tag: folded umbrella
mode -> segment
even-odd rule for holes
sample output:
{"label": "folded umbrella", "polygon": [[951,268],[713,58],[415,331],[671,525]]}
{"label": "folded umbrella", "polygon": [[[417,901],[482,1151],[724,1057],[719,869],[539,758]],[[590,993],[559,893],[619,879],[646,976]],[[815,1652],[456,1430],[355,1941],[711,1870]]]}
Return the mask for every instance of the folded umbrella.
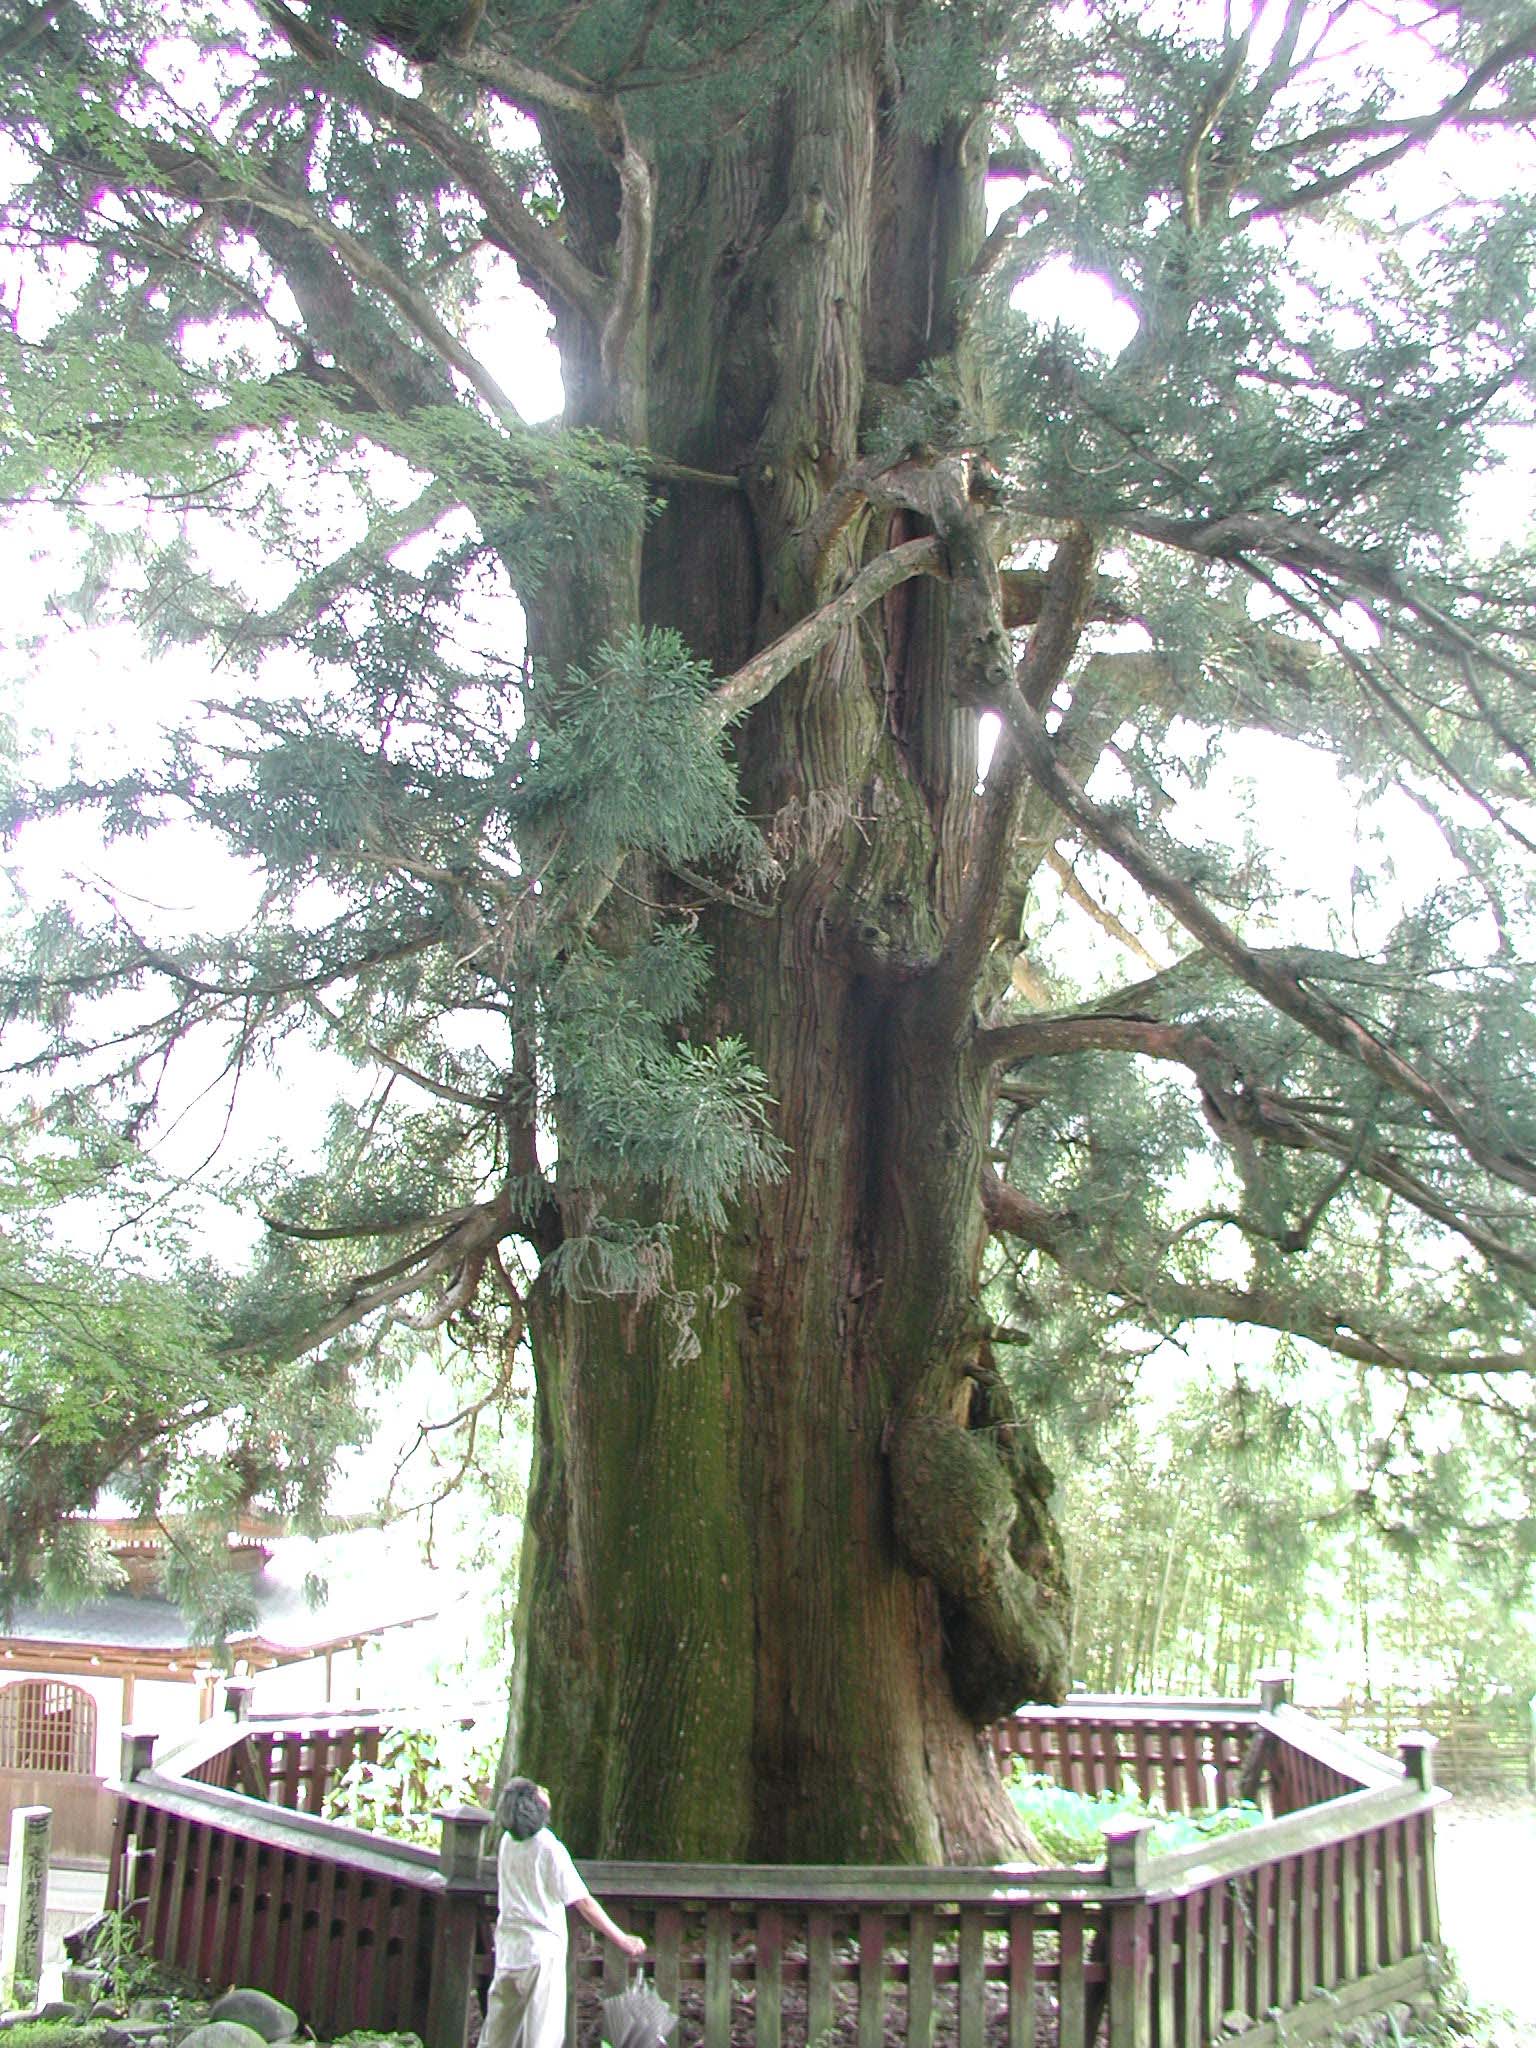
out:
{"label": "folded umbrella", "polygon": [[678,2016],[638,1974],[634,1985],[622,1993],[603,1998],[603,2038],[611,2048],[660,2048],[677,2026]]}

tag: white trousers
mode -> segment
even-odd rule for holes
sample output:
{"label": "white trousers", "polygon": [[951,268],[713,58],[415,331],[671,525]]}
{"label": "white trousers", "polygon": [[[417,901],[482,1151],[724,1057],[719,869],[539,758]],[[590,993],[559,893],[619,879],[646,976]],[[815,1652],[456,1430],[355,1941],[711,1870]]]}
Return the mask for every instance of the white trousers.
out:
{"label": "white trousers", "polygon": [[564,1954],[521,1970],[495,1973],[489,1988],[485,2018],[480,2037],[480,2048],[564,2048],[567,1988]]}

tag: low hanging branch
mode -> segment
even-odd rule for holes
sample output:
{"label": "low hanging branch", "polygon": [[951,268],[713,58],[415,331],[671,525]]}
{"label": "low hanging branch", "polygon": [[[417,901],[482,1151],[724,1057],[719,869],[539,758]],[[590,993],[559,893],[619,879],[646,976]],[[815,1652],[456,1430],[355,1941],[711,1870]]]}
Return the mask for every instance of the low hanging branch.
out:
{"label": "low hanging branch", "polygon": [[421,95],[408,95],[388,86],[366,67],[347,57],[331,39],[293,13],[281,0],[264,0],[263,13],[294,49],[320,67],[322,80],[345,85],[352,100],[373,109],[399,134],[411,137],[437,158],[484,210],[486,239],[514,258],[525,281],[544,295],[554,295],[597,325],[604,319],[610,288],[529,212],[517,190],[500,175],[490,154],[466,127],[442,120]]}
{"label": "low hanging branch", "polygon": [[1093,801],[1059,762],[1047,731],[1035,712],[1015,690],[1003,709],[1031,777],[1059,809],[1247,985],[1326,1044],[1420,1105],[1438,1127],[1454,1137],[1473,1161],[1498,1178],[1536,1193],[1536,1163],[1518,1150],[1488,1142],[1472,1120],[1472,1106],[1458,1103],[1357,1018],[1311,988],[1294,972],[1247,947],[1190,886],[1150,853],[1127,824]]}
{"label": "low hanging branch", "polygon": [[989,1065],[1096,1052],[1122,1053],[1184,1065],[1198,1082],[1208,1123],[1220,1141],[1243,1153],[1266,1142],[1294,1151],[1321,1152],[1342,1162],[1347,1169],[1398,1194],[1421,1213],[1456,1233],[1487,1257],[1511,1270],[1536,1275],[1536,1255],[1491,1231],[1449,1203],[1393,1155],[1357,1139],[1339,1135],[1272,1089],[1252,1086],[1239,1071],[1232,1054],[1199,1029],[1143,1016],[1116,1014],[1102,1008],[1074,1015],[1033,1017],[976,1034],[975,1057]]}
{"label": "low hanging branch", "polygon": [[479,1282],[492,1249],[513,1227],[513,1204],[511,1190],[503,1186],[490,1200],[476,1204],[435,1236],[384,1268],[357,1277],[334,1310],[313,1326],[295,1335],[269,1356],[272,1363],[288,1363],[446,1275],[450,1277],[445,1300],[452,1304],[438,1320],[467,1304]]}
{"label": "low hanging branch", "polygon": [[1168,1328],[1199,1321],[1244,1324],[1299,1338],[1352,1361],[1396,1373],[1438,1378],[1503,1378],[1536,1370],[1536,1355],[1527,1346],[1508,1350],[1455,1352],[1420,1350],[1400,1336],[1374,1329],[1346,1308],[1329,1311],[1268,1290],[1182,1282],[1168,1277],[1120,1276],[1096,1253],[1091,1276],[1082,1273],[1080,1224],[1070,1212],[1052,1210],[1009,1185],[990,1166],[983,1171],[981,1192],[989,1230],[1046,1254],[1069,1275],[1082,1278],[1098,1294],[1109,1294],[1152,1324]]}

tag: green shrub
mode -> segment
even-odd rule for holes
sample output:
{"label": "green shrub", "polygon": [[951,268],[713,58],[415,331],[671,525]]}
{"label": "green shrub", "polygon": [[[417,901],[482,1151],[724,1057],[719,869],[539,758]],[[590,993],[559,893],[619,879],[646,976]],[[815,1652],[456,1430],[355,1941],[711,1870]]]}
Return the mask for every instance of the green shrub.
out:
{"label": "green shrub", "polygon": [[5,2048],[100,2048],[105,2032],[105,2022],[84,2023],[70,2020],[36,2020],[21,2022],[7,2029],[3,2037]]}
{"label": "green shrub", "polygon": [[448,1724],[435,1729],[391,1729],[383,1733],[376,1762],[357,1757],[327,1794],[323,1807],[324,1817],[395,1839],[431,1846],[438,1840],[437,1808],[467,1803],[484,1804],[494,1779],[498,1745],[468,1728]]}
{"label": "green shrub", "polygon": [[1119,1820],[1144,1819],[1153,1821],[1152,1846],[1154,1853],[1171,1853],[1207,1839],[1250,1827],[1264,1817],[1251,1801],[1189,1813],[1169,1814],[1163,1807],[1144,1801],[1129,1773],[1124,1774],[1121,1790],[1092,1796],[1067,1791],[1050,1779],[1016,1770],[1010,1789],[1012,1800],[1047,1862],[1064,1866],[1102,1862],[1104,1851],[1103,1828]]}

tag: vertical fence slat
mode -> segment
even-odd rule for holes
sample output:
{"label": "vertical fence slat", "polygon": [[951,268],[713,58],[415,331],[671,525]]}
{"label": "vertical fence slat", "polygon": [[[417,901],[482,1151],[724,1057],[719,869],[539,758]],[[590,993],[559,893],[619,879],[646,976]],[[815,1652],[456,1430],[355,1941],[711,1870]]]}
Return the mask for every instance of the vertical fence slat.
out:
{"label": "vertical fence slat", "polygon": [[243,1839],[240,1861],[240,1891],[232,1975],[233,1981],[242,1985],[250,1982],[261,1864],[265,1853],[252,1837]]}
{"label": "vertical fence slat", "polygon": [[1205,1804],[1203,1772],[1203,1727],[1192,1723],[1184,1732],[1184,1806],[1186,1811],[1196,1812]]}
{"label": "vertical fence slat", "polygon": [[1382,1833],[1357,1838],[1361,1936],[1360,1969],[1362,1975],[1373,1975],[1380,1968],[1382,1951],[1381,1930],[1382,1886],[1384,1839]]}
{"label": "vertical fence slat", "polygon": [[1201,1997],[1202,2022],[1206,2041],[1214,2042],[1220,2038],[1225,2007],[1224,1990],[1228,1928],[1227,1896],[1224,1884],[1217,1883],[1204,1888],[1204,1946]]}
{"label": "vertical fence slat", "polygon": [[1423,1878],[1424,1840],[1430,1823],[1425,1817],[1419,1816],[1410,1821],[1405,1829],[1403,1844],[1404,1866],[1404,1897],[1406,1953],[1416,1953],[1424,1943]]}
{"label": "vertical fence slat", "polygon": [[1324,1846],[1320,1860],[1319,1923],[1320,1940],[1317,1984],[1328,1991],[1336,1988],[1340,1980],[1341,1925],[1340,1845],[1335,1843]]}
{"label": "vertical fence slat", "polygon": [[832,1960],[832,1914],[824,1908],[812,1908],[807,1917],[807,2040],[811,2047],[830,2029],[832,2022],[831,1966]]}
{"label": "vertical fence slat", "polygon": [[960,1907],[958,1951],[959,1982],[958,1991],[959,2048],[983,2048],[986,2022],[984,1921],[982,1907],[965,1904]]}
{"label": "vertical fence slat", "polygon": [[1153,1973],[1152,2012],[1152,2038],[1156,2048],[1175,2048],[1178,2041],[1176,1930],[1177,1902],[1163,1901],[1153,1909],[1152,1969]]}
{"label": "vertical fence slat", "polygon": [[1179,1992],[1182,2048],[1197,2048],[1202,2039],[1201,2027],[1202,1987],[1204,1976],[1204,1894],[1194,1891],[1182,1902],[1183,1918],[1182,1967],[1179,1974]]}
{"label": "vertical fence slat", "polygon": [[913,1908],[909,1918],[908,1974],[907,1996],[908,2004],[907,2048],[932,2048],[934,2036],[934,1975],[936,1916],[931,1906]]}
{"label": "vertical fence slat", "polygon": [[1008,1911],[1008,2048],[1034,2048],[1035,2026],[1034,1910],[1028,1905],[1014,1905]]}
{"label": "vertical fence slat", "polygon": [[653,1944],[653,1978],[657,1993],[673,2011],[677,2011],[680,2003],[681,1956],[683,1929],[683,1913],[678,1905],[662,1904],[656,1910]]}
{"label": "vertical fence slat", "polygon": [[1297,1859],[1288,1856],[1280,1862],[1274,1874],[1273,1897],[1273,1937],[1269,1945],[1272,1957],[1271,2001],[1284,2010],[1297,2002],[1296,1975],[1297,1922],[1298,1910],[1296,1893]]}
{"label": "vertical fence slat", "polygon": [[1150,1923],[1148,1906],[1143,1899],[1115,1903],[1110,1910],[1108,1965],[1110,1974],[1108,2004],[1108,2048],[1150,2048],[1150,2018],[1148,2002],[1150,1962]]}
{"label": "vertical fence slat", "polygon": [[1135,1772],[1138,1785],[1144,1803],[1150,1805],[1155,1802],[1159,1789],[1155,1780],[1153,1758],[1148,1726],[1138,1722],[1132,1733]]}
{"label": "vertical fence slat", "polygon": [[1383,1961],[1389,1965],[1404,1957],[1404,1907],[1403,1896],[1404,1862],[1403,1852],[1407,1845],[1407,1829],[1395,1826],[1387,1830],[1383,1841],[1384,1863],[1383,1894],[1384,1948]]}
{"label": "vertical fence slat", "polygon": [[1341,1926],[1341,1943],[1340,1964],[1344,1983],[1351,1983],[1360,1975],[1362,1886],[1360,1880],[1360,1842],[1356,1838],[1341,1843],[1339,1853],[1339,1907]]}
{"label": "vertical fence slat", "polygon": [[363,1876],[358,1884],[356,1908],[359,1933],[361,2008],[368,2016],[364,2024],[371,2029],[385,2029],[388,2025],[388,1998],[385,1975],[387,1929],[384,1920],[384,1886],[376,1876]]}
{"label": "vertical fence slat", "polygon": [[730,2048],[732,1987],[730,1974],[732,1942],[731,1911],[727,1904],[709,1903],[705,1914],[704,2048]]}
{"label": "vertical fence slat", "polygon": [[1253,1948],[1253,2015],[1261,2021],[1277,2001],[1275,1988],[1277,1976],[1276,1952],[1280,1921],[1276,1908],[1276,1870],[1268,1864],[1255,1873],[1252,1940]]}
{"label": "vertical fence slat", "polygon": [[755,2048],[780,2048],[782,2023],[784,1933],[782,1912],[776,1907],[765,1906],[758,1909],[755,1951]]}
{"label": "vertical fence slat", "polygon": [[858,2013],[857,2030],[858,2048],[882,2048],[884,2033],[884,1971],[886,1926],[884,1912],[864,1910],[858,1916]]}
{"label": "vertical fence slat", "polygon": [[1303,1853],[1296,1863],[1297,1905],[1297,1951],[1296,1955],[1297,1995],[1299,2002],[1310,1998],[1321,1980],[1318,1942],[1324,1874],[1322,1858],[1317,1851]]}
{"label": "vertical fence slat", "polygon": [[1059,1933],[1059,2048],[1086,2048],[1086,1985],[1084,1975],[1084,1916],[1080,1906],[1065,1903],[1061,1909]]}
{"label": "vertical fence slat", "polygon": [[1253,1881],[1250,1877],[1230,1881],[1227,1890],[1228,1946],[1224,2012],[1247,2013],[1257,2019],[1263,2010],[1252,2003],[1252,1987],[1254,1923]]}
{"label": "vertical fence slat", "polygon": [[160,1814],[155,1832],[155,1845],[152,1852],[150,1911],[152,1915],[151,1950],[156,1956],[168,1960],[172,1959],[172,1932],[174,1927],[175,1895],[182,1830],[182,1824],[177,1816]]}

